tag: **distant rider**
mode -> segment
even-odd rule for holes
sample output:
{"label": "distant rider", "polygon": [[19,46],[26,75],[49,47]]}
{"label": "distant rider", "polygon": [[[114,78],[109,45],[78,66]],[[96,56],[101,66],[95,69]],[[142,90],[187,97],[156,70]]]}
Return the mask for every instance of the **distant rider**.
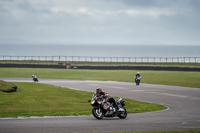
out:
{"label": "distant rider", "polygon": [[136,76],[135,74],[135,83],[136,81],[136,80],[139,76],[140,78],[140,72],[137,72]]}

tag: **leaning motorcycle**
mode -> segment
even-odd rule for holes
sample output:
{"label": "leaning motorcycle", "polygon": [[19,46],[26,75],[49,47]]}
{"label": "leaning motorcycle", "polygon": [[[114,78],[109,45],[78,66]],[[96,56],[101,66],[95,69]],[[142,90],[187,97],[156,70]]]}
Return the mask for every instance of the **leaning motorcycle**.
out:
{"label": "leaning motorcycle", "polygon": [[38,79],[34,77],[33,80],[34,82],[38,82]]}
{"label": "leaning motorcycle", "polygon": [[90,102],[92,107],[92,112],[93,116],[97,119],[102,119],[104,117],[113,117],[117,116],[122,119],[125,119],[127,116],[127,112],[125,108],[124,109],[125,104],[121,97],[115,100],[115,101],[117,105],[118,106],[114,107],[113,104],[108,102],[105,98],[101,97],[98,97],[95,93],[90,101],[89,99],[88,102]]}

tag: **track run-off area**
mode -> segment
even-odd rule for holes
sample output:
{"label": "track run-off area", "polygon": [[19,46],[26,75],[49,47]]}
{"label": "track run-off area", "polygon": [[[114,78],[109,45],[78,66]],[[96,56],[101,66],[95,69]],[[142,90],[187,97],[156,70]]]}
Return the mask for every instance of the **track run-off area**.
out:
{"label": "track run-off area", "polygon": [[[93,132],[120,132],[143,131],[166,131],[185,130],[189,130],[200,129],[200,89],[198,88],[183,87],[162,85],[147,84],[141,83],[140,86],[136,86],[135,83],[122,82],[110,81],[91,81],[73,80],[51,79],[39,79],[39,83],[47,84],[64,87],[72,89],[86,91],[91,92],[95,92],[96,88],[100,87],[110,95],[125,98],[146,102],[160,104],[165,106],[168,108],[166,110],[144,113],[129,113],[127,119],[111,118],[105,118],[101,120],[97,120],[92,116],[73,116],[53,117],[49,116],[39,117],[28,117],[6,118],[0,118],[0,133],[6,133],[4,132],[15,133],[31,133],[40,132],[44,133],[61,132],[73,132],[77,133],[80,132],[84,133]],[[31,78],[0,78],[2,80],[9,82],[33,82]]]}

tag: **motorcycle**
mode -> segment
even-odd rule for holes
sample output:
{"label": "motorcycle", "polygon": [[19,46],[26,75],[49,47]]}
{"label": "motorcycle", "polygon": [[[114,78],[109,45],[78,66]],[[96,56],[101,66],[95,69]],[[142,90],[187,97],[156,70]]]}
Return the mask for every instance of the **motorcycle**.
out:
{"label": "motorcycle", "polygon": [[140,84],[141,77],[139,76],[137,76],[135,80],[137,86],[138,85]]}
{"label": "motorcycle", "polygon": [[33,80],[34,82],[38,82],[38,81],[37,77],[34,77]]}
{"label": "motorcycle", "polygon": [[127,116],[127,112],[125,108],[124,109],[125,104],[121,97],[115,100],[116,104],[116,107],[113,106],[113,104],[108,102],[107,99],[104,98],[100,96],[99,98],[95,93],[90,101],[89,99],[88,102],[90,102],[92,107],[92,112],[93,116],[97,119],[103,119],[103,117],[113,117],[117,116],[122,119],[125,119]]}

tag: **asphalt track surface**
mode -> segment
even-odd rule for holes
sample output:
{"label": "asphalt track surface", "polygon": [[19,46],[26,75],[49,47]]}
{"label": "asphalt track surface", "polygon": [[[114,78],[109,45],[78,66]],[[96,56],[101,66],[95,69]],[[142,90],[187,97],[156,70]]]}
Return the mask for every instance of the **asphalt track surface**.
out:
{"label": "asphalt track surface", "polygon": [[[97,87],[102,87],[104,91],[114,96],[120,96],[126,98],[147,102],[160,104],[169,108],[162,111],[151,112],[145,113],[130,113],[126,119],[112,118],[105,118],[101,120],[97,120],[92,116],[74,116],[52,117],[28,117],[6,118],[0,118],[0,133],[28,133],[62,133],[64,132],[71,133],[69,132],[76,133],[111,132],[119,132],[142,131],[164,131],[185,130],[189,130],[200,129],[200,89],[198,88],[181,87],[173,86],[160,85],[146,84],[142,83],[140,86],[136,86],[134,83],[130,83],[110,81],[87,81],[69,80],[47,79],[39,79],[39,83],[42,83],[65,87],[72,89],[94,92]],[[3,80],[11,82],[33,82],[32,79],[18,78],[0,78],[0,80]]]}

